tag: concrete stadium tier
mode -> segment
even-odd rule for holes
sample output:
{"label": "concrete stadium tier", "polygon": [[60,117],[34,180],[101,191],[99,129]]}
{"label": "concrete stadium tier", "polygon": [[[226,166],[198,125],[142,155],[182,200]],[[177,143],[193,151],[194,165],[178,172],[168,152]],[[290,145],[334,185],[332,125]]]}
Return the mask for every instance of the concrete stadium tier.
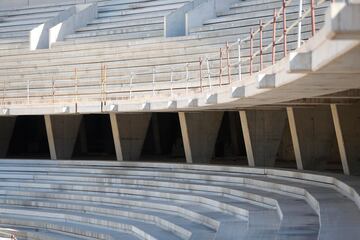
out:
{"label": "concrete stadium tier", "polygon": [[284,0],[2,0],[0,7],[0,239],[60,240],[81,239],[126,240],[330,240],[357,239],[360,235],[360,56],[360,0],[337,1]]}
{"label": "concrete stadium tier", "polygon": [[15,234],[20,239],[215,239],[329,239],[356,238],[359,233],[358,225],[360,221],[359,204],[359,179],[333,175],[320,175],[309,172],[296,172],[268,169],[215,166],[133,162],[67,161],[15,160],[0,160],[1,181],[0,186],[0,217],[0,226]]}

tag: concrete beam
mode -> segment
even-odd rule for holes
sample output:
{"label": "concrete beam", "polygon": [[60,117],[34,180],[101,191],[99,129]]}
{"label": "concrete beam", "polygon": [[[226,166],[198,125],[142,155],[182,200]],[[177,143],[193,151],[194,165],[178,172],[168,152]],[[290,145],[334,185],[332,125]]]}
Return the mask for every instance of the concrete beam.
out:
{"label": "concrete beam", "polygon": [[360,175],[360,150],[360,105],[346,106],[339,106],[332,103],[331,109],[336,135],[339,151],[344,173],[348,175]]}
{"label": "concrete beam", "polygon": [[246,111],[240,111],[240,118],[243,131],[244,139],[248,160],[249,166],[264,167],[273,167],[275,164],[276,157],[285,126],[286,114],[283,110],[248,110]]}
{"label": "concrete beam", "polygon": [[82,115],[44,115],[48,140],[51,159],[55,160],[60,159],[71,159],[75,145],[79,130],[82,118]]}
{"label": "concrete beam", "polygon": [[359,13],[360,9],[360,3],[356,0],[352,0],[347,3],[345,2],[336,2],[331,4],[326,16],[326,21],[325,28],[329,29],[331,33],[329,37],[333,39],[360,39],[360,27],[358,23],[360,22],[360,17]]}
{"label": "concrete beam", "polygon": [[179,112],[179,117],[183,141],[186,159],[187,163],[208,163],[212,159],[217,138],[223,115],[223,112],[190,112],[192,113]]}
{"label": "concrete beam", "polygon": [[9,146],[14,128],[16,119],[16,117],[0,117],[0,158],[4,158],[6,157]]}
{"label": "concrete beam", "polygon": [[110,116],[111,123],[114,141],[117,159],[120,161],[139,160],[151,118],[151,113],[129,114],[119,114],[111,113]]}
{"label": "concrete beam", "polygon": [[335,133],[332,123],[330,110],[328,106],[320,106],[322,107],[308,108],[296,108],[288,107],[287,110],[291,134],[297,166],[298,170],[323,170],[326,163],[330,158],[334,158],[331,151],[333,144]]}

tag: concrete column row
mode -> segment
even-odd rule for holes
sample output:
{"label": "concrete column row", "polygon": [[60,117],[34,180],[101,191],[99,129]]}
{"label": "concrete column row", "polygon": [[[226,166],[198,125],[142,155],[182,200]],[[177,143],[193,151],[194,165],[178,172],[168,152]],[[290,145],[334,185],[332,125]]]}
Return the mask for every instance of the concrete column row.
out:
{"label": "concrete column row", "polygon": [[[345,174],[359,174],[360,166],[360,108],[356,106],[343,106],[331,105],[331,107],[297,108],[287,107],[286,111],[282,110],[248,110],[239,112],[240,119],[249,166],[260,167],[274,167],[285,127],[288,120],[297,169],[302,170],[323,170],[328,159],[333,159],[336,154],[340,160]],[[215,112],[178,112],[186,161],[190,163],[209,163],[213,157],[215,146],[224,112],[219,111]],[[120,114],[110,113],[110,119],[116,155],[118,161],[139,160],[151,119],[151,113],[127,114]],[[45,122],[51,159],[71,159],[82,119],[82,115],[46,115]],[[5,157],[8,149],[16,118],[12,117],[0,117],[1,132],[0,137],[0,157]]]}

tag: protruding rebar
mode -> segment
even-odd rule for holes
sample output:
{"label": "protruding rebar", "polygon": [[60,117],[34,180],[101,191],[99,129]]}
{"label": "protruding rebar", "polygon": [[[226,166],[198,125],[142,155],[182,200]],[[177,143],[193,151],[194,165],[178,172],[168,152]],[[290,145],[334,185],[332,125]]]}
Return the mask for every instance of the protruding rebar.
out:
{"label": "protruding rebar", "polygon": [[156,74],[156,69],[154,66],[152,71],[153,79],[152,77],[153,92],[153,96],[157,95],[156,94],[155,92],[155,88]]}
{"label": "protruding rebar", "polygon": [[203,90],[203,86],[202,71],[203,59],[200,57],[199,61],[200,65],[200,71],[199,75],[200,85],[200,89],[202,93]]}
{"label": "protruding rebar", "polygon": [[249,53],[250,59],[250,61],[249,70],[251,76],[253,72],[253,40],[254,36],[252,28],[250,30],[250,55]]}
{"label": "protruding rebar", "polygon": [[298,15],[300,20],[298,24],[298,34],[297,47],[299,48],[301,46],[302,36],[301,37],[302,33],[302,20],[301,20],[303,12],[303,0],[299,0],[299,11]]}
{"label": "protruding rebar", "polygon": [[284,56],[287,56],[287,28],[286,11],[286,0],[283,0],[283,6],[282,10],[283,20],[283,32],[284,38],[283,36],[284,50]]}
{"label": "protruding rebar", "polygon": [[259,25],[259,32],[260,38],[259,36],[260,40],[260,48],[259,46],[260,54],[259,52],[260,56],[260,64],[259,62],[260,68],[260,72],[263,68],[263,24],[261,19],[260,18]]}
{"label": "protruding rebar", "polygon": [[276,25],[277,21],[276,14],[277,16],[276,9],[274,9],[273,21],[273,25],[272,42],[272,64],[275,64],[276,60]]}
{"label": "protruding rebar", "polygon": [[133,71],[130,75],[130,79],[129,92],[129,98],[131,101],[132,97],[132,88],[134,76],[134,75]]}
{"label": "protruding rebar", "polygon": [[220,64],[219,79],[219,86],[222,86],[222,82],[223,66],[223,61],[222,63],[223,57],[223,51],[221,47],[220,49]]}
{"label": "protruding rebar", "polygon": [[226,42],[226,46],[227,58],[227,62],[228,78],[228,84],[231,84],[231,71],[230,56],[230,49],[229,42]]}
{"label": "protruding rebar", "polygon": [[189,82],[189,63],[186,63],[186,96],[188,94]]}
{"label": "protruding rebar", "polygon": [[241,40],[239,39],[237,40],[238,44],[238,80],[241,81],[242,79],[241,64]]}
{"label": "protruding rebar", "polygon": [[314,0],[311,0],[310,3],[311,7],[310,5],[311,9],[311,17],[312,31],[312,35],[313,37],[315,35],[316,27],[315,11]]}
{"label": "protruding rebar", "polygon": [[174,71],[172,67],[171,69],[170,83],[170,87],[171,97],[173,97],[173,77]]}
{"label": "protruding rebar", "polygon": [[75,103],[77,107],[78,101],[78,81],[77,72],[77,68],[75,68],[74,71],[75,88]]}
{"label": "protruding rebar", "polygon": [[209,88],[211,91],[212,87],[211,78],[210,65],[209,60],[210,59],[206,58],[207,69],[208,77],[208,82]]}

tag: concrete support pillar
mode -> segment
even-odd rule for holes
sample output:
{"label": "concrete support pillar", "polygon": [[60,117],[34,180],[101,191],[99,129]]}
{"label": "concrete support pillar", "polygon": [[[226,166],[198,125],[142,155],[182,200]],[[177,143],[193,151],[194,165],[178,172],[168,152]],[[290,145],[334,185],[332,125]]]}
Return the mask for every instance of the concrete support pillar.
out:
{"label": "concrete support pillar", "polygon": [[9,146],[14,128],[16,119],[15,117],[0,117],[0,158],[5,158],[7,154]]}
{"label": "concrete support pillar", "polygon": [[187,163],[208,163],[212,158],[214,153],[214,149],[216,142],[223,115],[223,112],[202,112],[190,113],[179,112],[179,117],[183,141],[186,159]]}
{"label": "concrete support pillar", "polygon": [[298,170],[323,170],[327,162],[331,157],[333,141],[335,134],[334,128],[332,124],[330,108],[326,106],[311,108],[296,108],[288,107],[287,110],[291,134],[297,166]]}
{"label": "concrete support pillar", "polygon": [[82,115],[44,115],[48,140],[51,159],[57,160],[58,159],[71,159],[75,145],[79,130],[82,118]]}
{"label": "concrete support pillar", "polygon": [[117,160],[122,161],[139,160],[144,142],[151,118],[151,113],[131,114],[119,114],[111,113],[110,116],[111,124],[115,147],[116,152]]}
{"label": "concrete support pillar", "polygon": [[264,167],[273,167],[275,164],[276,157],[283,133],[286,119],[286,112],[279,110],[248,110],[246,111],[240,111],[240,118],[243,131],[244,139],[247,155],[249,166]]}
{"label": "concrete support pillar", "polygon": [[339,151],[344,173],[348,175],[360,175],[360,115],[360,105],[350,106],[338,106],[332,103],[331,109],[336,135]]}

